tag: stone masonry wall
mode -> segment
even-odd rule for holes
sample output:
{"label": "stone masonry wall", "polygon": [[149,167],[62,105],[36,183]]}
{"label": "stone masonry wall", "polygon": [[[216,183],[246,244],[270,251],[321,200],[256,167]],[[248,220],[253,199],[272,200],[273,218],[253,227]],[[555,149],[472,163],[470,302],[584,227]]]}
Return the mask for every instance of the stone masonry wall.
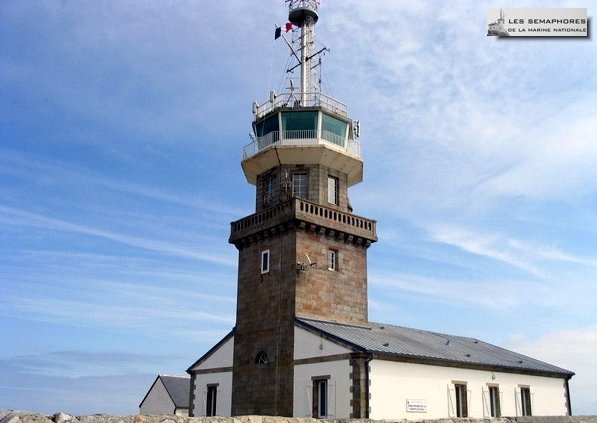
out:
{"label": "stone masonry wall", "polygon": [[[367,250],[364,246],[336,238],[334,234],[327,234],[324,228],[317,232],[312,228],[305,231],[297,231],[297,261],[302,262],[312,261],[313,266],[309,266],[307,271],[298,275],[296,287],[296,314],[299,316],[351,324],[364,324],[368,321],[367,306]],[[337,264],[337,270],[328,270],[327,256],[329,248],[336,252]]]}
{"label": "stone masonry wall", "polygon": [[[383,422],[367,419],[336,419],[322,420],[310,418],[290,418],[270,416],[241,416],[232,418],[214,417],[184,417],[172,415],[146,416],[137,415],[127,416],[94,415],[88,416],[73,416],[62,413],[58,413],[51,416],[10,410],[8,411],[0,411],[0,423],[381,423]],[[487,419],[470,419],[462,418],[430,420],[412,420],[412,422],[437,423],[597,423],[597,416],[563,416],[561,417],[530,417]],[[384,420],[383,423],[405,423],[410,421],[404,420]]]}

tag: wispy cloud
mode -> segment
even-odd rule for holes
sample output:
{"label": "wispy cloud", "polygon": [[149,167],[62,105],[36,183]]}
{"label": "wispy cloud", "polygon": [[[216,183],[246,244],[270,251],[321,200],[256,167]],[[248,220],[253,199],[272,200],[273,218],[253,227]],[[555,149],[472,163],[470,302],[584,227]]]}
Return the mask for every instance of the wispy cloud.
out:
{"label": "wispy cloud", "polygon": [[554,276],[549,269],[548,262],[567,262],[592,267],[597,267],[597,259],[576,256],[560,250],[555,247],[535,244],[517,239],[497,232],[493,233],[483,230],[474,230],[459,226],[449,225],[429,225],[429,236],[434,241],[453,246],[469,253],[505,263],[542,278],[550,278]]}
{"label": "wispy cloud", "polygon": [[0,205],[0,212],[7,216],[10,224],[16,224],[52,230],[64,231],[106,239],[131,246],[158,252],[164,254],[177,256],[199,260],[227,266],[233,266],[237,263],[229,258],[208,253],[203,250],[193,250],[171,243],[123,234],[113,232],[69,222],[63,220],[45,216],[27,211]]}
{"label": "wispy cloud", "polygon": [[[404,294],[429,302],[439,303],[456,307],[466,303],[468,307],[505,312],[514,310],[529,302],[545,304],[553,302],[549,289],[540,283],[523,280],[461,280],[457,278],[425,277],[415,274],[410,274],[395,272],[388,274],[377,272],[372,272],[369,276],[369,282],[372,288],[395,298],[404,298]],[[527,291],[531,291],[535,294],[531,300],[526,295]]]}
{"label": "wispy cloud", "polygon": [[[158,334],[157,329],[167,327],[183,327],[195,325],[222,324],[232,326],[234,322],[234,315],[223,315],[221,308],[211,313],[194,309],[188,305],[184,308],[159,305],[149,308],[147,304],[117,305],[108,305],[104,302],[91,301],[87,299],[75,299],[71,300],[54,298],[44,298],[24,296],[20,295],[7,298],[14,312],[21,313],[30,320],[60,323],[65,323],[76,326],[96,326],[124,329],[134,328]],[[162,329],[159,333],[163,333]]]}
{"label": "wispy cloud", "polygon": [[73,166],[73,164],[62,162],[56,160],[15,151],[0,147],[2,154],[0,158],[0,171],[9,177],[15,177],[21,180],[26,180],[32,183],[49,186],[79,186],[87,190],[101,188],[113,191],[123,195],[133,195],[157,201],[190,208],[203,213],[197,218],[208,219],[220,219],[225,216],[230,219],[240,216],[245,211],[237,210],[230,204],[220,204],[215,198],[201,198],[201,191],[188,196],[172,193],[165,190],[124,181],[101,175],[95,170]]}

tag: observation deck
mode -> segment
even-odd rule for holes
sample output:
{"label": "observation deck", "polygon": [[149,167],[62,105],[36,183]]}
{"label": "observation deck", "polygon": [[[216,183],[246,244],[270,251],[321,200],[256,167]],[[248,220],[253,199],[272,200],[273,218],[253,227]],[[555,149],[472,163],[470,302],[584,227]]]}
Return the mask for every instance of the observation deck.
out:
{"label": "observation deck", "polygon": [[358,125],[349,118],[346,105],[322,93],[290,93],[276,94],[272,92],[269,101],[260,105],[254,104],[253,109],[254,116],[252,142],[244,147],[241,166],[249,183],[255,184],[258,175],[277,165],[284,164],[315,164],[329,167],[348,174],[348,186],[361,182],[363,174],[363,164],[358,136]]}

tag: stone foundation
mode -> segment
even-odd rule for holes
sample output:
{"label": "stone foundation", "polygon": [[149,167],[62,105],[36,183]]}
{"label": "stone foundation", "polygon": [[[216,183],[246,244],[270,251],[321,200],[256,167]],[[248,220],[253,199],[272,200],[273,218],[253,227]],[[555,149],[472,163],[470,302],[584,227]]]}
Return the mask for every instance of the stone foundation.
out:
{"label": "stone foundation", "polygon": [[115,416],[99,414],[88,416],[73,416],[62,413],[58,413],[51,416],[26,412],[10,411],[0,411],[0,423],[383,423],[404,423],[409,422],[432,423],[597,423],[597,416],[529,417],[489,419],[469,419],[463,418],[428,420],[387,420],[379,421],[367,419],[334,419],[322,420],[310,418],[292,418],[269,416],[242,416],[230,418],[218,417],[186,417],[170,415],[147,416],[143,415],[123,416]]}

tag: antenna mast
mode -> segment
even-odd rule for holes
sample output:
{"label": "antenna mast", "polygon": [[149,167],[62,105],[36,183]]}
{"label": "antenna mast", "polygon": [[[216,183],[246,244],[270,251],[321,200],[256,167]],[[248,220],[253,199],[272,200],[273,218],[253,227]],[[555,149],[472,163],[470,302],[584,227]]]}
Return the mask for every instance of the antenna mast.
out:
{"label": "antenna mast", "polygon": [[310,59],[314,56],[313,52],[313,48],[315,40],[314,33],[314,26],[318,19],[318,7],[320,0],[285,0],[289,5],[289,14],[288,21],[301,29],[300,48],[301,86],[300,88],[301,94],[300,102],[304,105],[308,102],[308,94],[312,89],[312,84],[316,77],[313,71],[314,67],[310,65]]}

